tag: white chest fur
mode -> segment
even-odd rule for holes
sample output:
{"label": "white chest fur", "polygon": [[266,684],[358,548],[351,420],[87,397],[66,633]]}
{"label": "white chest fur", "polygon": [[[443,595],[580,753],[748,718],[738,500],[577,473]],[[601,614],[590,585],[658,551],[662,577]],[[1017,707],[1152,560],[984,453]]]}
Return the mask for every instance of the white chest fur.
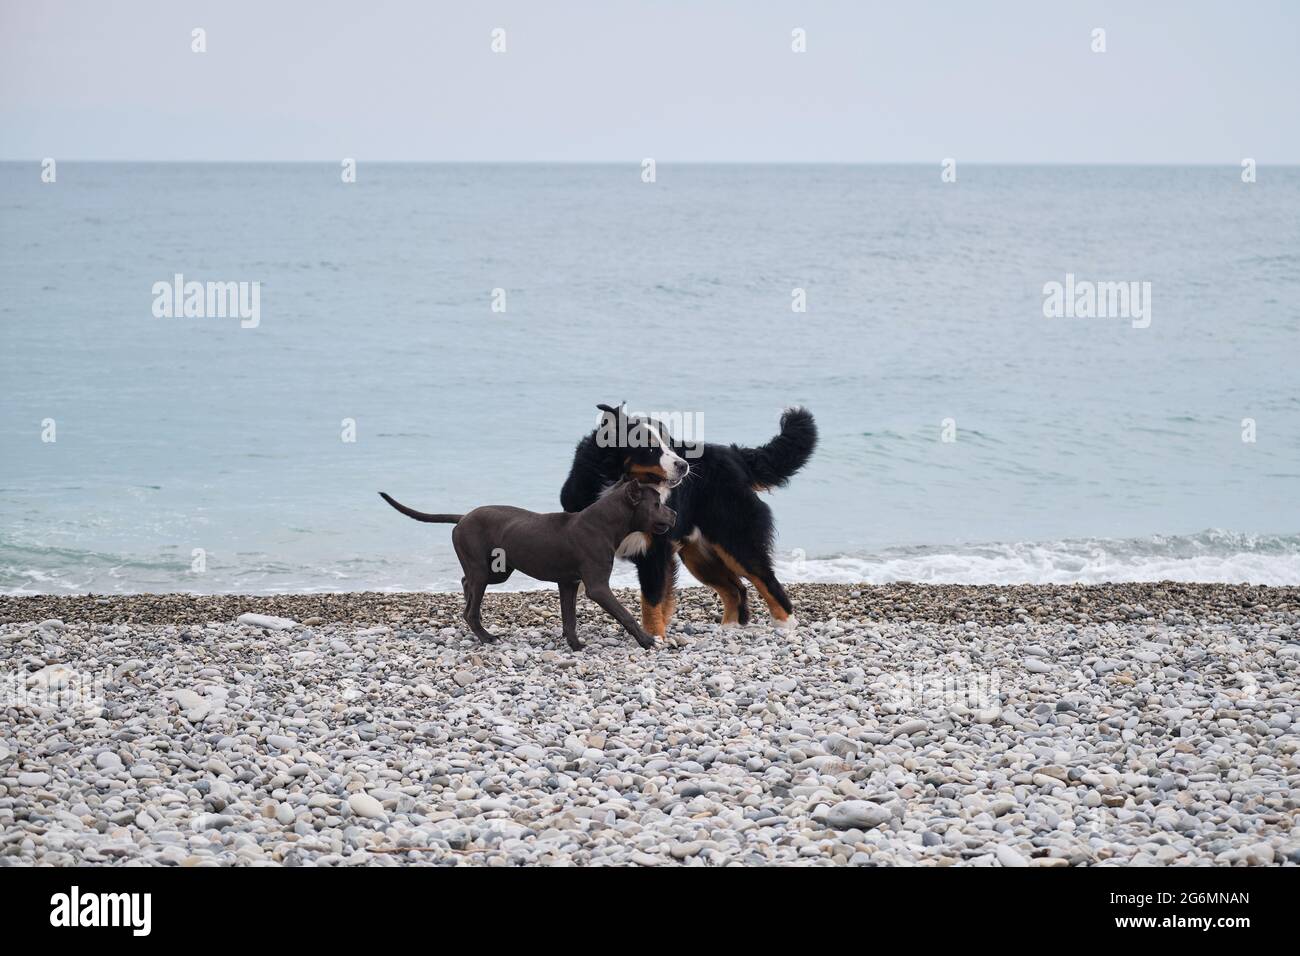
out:
{"label": "white chest fur", "polygon": [[625,537],[618,546],[615,553],[617,557],[626,558],[644,553],[649,547],[651,543],[651,536],[644,532],[633,532]]}

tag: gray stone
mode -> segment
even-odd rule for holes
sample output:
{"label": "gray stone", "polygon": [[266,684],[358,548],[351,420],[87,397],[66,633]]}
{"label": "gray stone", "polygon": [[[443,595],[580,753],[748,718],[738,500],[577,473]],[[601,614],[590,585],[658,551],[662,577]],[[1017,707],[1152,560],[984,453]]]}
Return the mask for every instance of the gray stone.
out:
{"label": "gray stone", "polygon": [[877,803],[864,800],[845,800],[831,807],[827,815],[827,824],[834,829],[843,830],[854,829],[869,830],[880,826],[890,821],[893,815],[890,809]]}

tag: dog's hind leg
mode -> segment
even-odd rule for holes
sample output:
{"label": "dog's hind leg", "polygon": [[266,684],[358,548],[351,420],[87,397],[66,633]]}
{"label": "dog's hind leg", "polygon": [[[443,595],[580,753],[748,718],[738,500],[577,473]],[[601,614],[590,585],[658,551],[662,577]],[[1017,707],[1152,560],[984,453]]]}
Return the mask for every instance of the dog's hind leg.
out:
{"label": "dog's hind leg", "polygon": [[561,582],[559,586],[559,590],[562,624],[562,632],[570,647],[574,650],[580,650],[583,646],[577,635],[576,622],[576,601],[578,589],[578,584],[574,582]]}
{"label": "dog's hind leg", "polygon": [[495,636],[485,629],[481,621],[481,607],[487,584],[486,579],[476,576],[472,577],[468,575],[462,579],[466,600],[466,608],[464,614],[464,618],[470,629],[481,642],[490,642],[497,640]]}
{"label": "dog's hind leg", "polygon": [[702,583],[715,590],[723,604],[722,627],[745,626],[749,621],[749,613],[747,589],[739,577],[701,540],[692,540],[685,541],[679,553],[689,572]]}
{"label": "dog's hind leg", "polygon": [[738,595],[738,604],[737,617],[739,626],[744,627],[750,623],[751,617],[748,598],[748,591],[743,581],[737,576],[733,575],[733,579]]}
{"label": "dog's hind leg", "polygon": [[795,622],[792,616],[793,607],[783,587],[776,578],[767,554],[757,551],[735,555],[716,545],[712,545],[719,557],[735,574],[748,580],[762,597],[778,627],[793,627]]}
{"label": "dog's hind leg", "polygon": [[[488,583],[505,579],[495,572],[481,555],[485,548],[480,539],[480,535],[472,530],[472,521],[457,524],[452,533],[452,544],[463,571],[462,584],[466,603],[464,619],[472,632],[482,643],[496,640],[495,636],[485,629],[481,621],[481,609],[484,595]],[[506,569],[505,578],[511,573]]]}

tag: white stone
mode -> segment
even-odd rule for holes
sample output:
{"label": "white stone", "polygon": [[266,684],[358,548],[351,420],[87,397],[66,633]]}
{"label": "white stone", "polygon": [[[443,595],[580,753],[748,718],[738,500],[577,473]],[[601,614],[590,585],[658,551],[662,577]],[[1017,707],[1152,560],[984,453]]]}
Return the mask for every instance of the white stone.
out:
{"label": "white stone", "polygon": [[201,707],[204,703],[204,698],[195,691],[187,689],[178,689],[171,692],[172,696],[180,708],[187,711]]}
{"label": "white stone", "polygon": [[373,797],[363,792],[358,792],[351,795],[348,799],[349,809],[356,815],[367,818],[380,819],[387,818],[380,802]]}
{"label": "white stone", "polygon": [[874,802],[862,800],[845,800],[832,806],[827,814],[827,824],[832,828],[841,830],[854,829],[869,830],[889,822],[893,815],[890,809]]}
{"label": "white stone", "polygon": [[297,622],[287,618],[250,613],[246,613],[239,616],[235,621],[239,624],[251,627],[256,627],[279,631],[288,630],[299,627]]}
{"label": "white stone", "polygon": [[122,762],[120,757],[114,751],[102,751],[96,758],[95,764],[99,769],[107,771],[122,769]]}

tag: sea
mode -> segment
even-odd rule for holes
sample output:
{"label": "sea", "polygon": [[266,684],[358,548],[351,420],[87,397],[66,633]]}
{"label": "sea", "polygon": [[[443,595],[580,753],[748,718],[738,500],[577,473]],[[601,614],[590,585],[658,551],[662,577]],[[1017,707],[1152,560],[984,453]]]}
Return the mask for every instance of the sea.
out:
{"label": "sea", "polygon": [[[381,490],[420,510],[460,512],[492,502],[555,511],[576,441],[596,424],[597,402],[684,417],[706,441],[755,445],[773,436],[783,407],[802,404],[816,415],[821,443],[806,470],[766,497],[777,517],[777,572],[784,581],[1050,583],[1165,580],[1300,585],[1300,168],[1262,166],[1248,183],[1239,167],[962,165],[951,182],[940,165],[657,165],[651,182],[642,164],[424,164],[340,163],[59,163],[52,171],[35,161],[0,163],[0,594],[459,590],[449,527],[409,521],[379,500]],[[617,583],[634,581],[631,565],[619,564]],[[518,575],[506,587],[538,586]]]}

